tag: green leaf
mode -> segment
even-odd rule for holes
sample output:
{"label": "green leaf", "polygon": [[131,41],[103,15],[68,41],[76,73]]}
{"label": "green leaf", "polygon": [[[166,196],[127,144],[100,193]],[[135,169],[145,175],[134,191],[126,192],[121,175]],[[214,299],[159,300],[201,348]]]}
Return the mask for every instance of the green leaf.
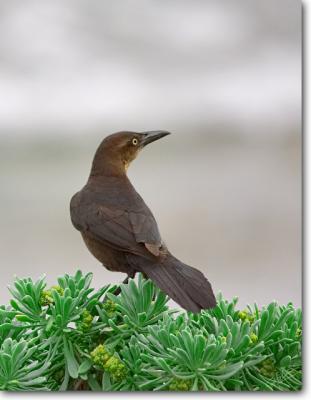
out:
{"label": "green leaf", "polygon": [[77,379],[79,374],[78,372],[79,368],[79,366],[74,354],[72,345],[70,341],[67,341],[66,337],[63,338],[64,346],[64,353],[67,366],[70,377]]}
{"label": "green leaf", "polygon": [[267,310],[263,310],[261,316],[260,324],[258,332],[258,337],[260,340],[264,338],[266,334],[266,330],[268,325],[269,313]]}
{"label": "green leaf", "polygon": [[91,368],[93,364],[92,360],[88,359],[85,359],[79,367],[78,372],[79,375],[83,375],[87,373]]}
{"label": "green leaf", "polygon": [[51,316],[48,320],[47,324],[46,325],[46,329],[45,327],[46,332],[49,332],[52,328],[53,324],[55,320],[53,316]]}
{"label": "green leaf", "polygon": [[290,355],[287,355],[287,356],[283,358],[280,362],[280,367],[284,368],[288,368],[290,365],[292,360]]}
{"label": "green leaf", "polygon": [[93,376],[92,374],[88,376],[88,383],[92,391],[99,392],[103,391],[102,390],[101,386],[99,384],[96,379],[94,375]]}
{"label": "green leaf", "polygon": [[65,373],[63,381],[60,387],[59,386],[59,391],[66,391],[68,387],[70,377],[69,376],[68,368],[66,364],[65,371]]}
{"label": "green leaf", "polygon": [[112,387],[110,376],[111,375],[107,372],[105,372],[103,373],[102,384],[102,390],[107,392],[111,391]]}

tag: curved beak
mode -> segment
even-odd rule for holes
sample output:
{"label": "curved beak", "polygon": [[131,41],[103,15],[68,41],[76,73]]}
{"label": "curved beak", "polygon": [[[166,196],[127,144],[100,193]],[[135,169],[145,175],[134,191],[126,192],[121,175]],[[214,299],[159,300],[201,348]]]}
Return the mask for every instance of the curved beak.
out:
{"label": "curved beak", "polygon": [[142,132],[143,138],[141,142],[141,145],[144,146],[153,142],[166,136],[170,134],[170,132],[166,131],[158,130],[160,131],[154,131]]}

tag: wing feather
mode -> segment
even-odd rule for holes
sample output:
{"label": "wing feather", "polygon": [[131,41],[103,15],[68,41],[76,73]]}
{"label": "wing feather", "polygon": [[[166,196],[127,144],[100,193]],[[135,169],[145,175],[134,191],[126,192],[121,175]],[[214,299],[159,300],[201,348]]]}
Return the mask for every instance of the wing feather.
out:
{"label": "wing feather", "polygon": [[86,196],[81,195],[81,192],[74,196],[71,202],[71,218],[74,226],[80,231],[87,232],[95,237],[96,239],[104,242],[119,250],[145,256],[152,254],[155,256],[162,243],[159,231],[154,217],[146,206],[146,214],[141,210],[138,212],[124,210],[105,205],[97,199],[90,201],[90,196],[87,197],[87,201],[83,201]]}

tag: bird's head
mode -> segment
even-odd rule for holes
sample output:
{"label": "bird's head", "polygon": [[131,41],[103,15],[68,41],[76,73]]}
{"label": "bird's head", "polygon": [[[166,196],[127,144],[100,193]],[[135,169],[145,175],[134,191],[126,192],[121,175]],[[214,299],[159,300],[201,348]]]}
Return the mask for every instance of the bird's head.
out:
{"label": "bird's head", "polygon": [[129,131],[118,132],[108,136],[103,140],[96,152],[93,163],[92,171],[94,175],[103,174],[108,172],[117,174],[126,171],[131,162],[136,158],[138,154],[145,146],[170,134],[170,132],[159,130],[160,131],[136,132],[127,132]]}

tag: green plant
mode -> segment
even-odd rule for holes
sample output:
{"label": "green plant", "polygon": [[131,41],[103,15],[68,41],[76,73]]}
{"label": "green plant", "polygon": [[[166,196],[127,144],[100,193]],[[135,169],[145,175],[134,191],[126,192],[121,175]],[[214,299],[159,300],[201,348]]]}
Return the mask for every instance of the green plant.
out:
{"label": "green plant", "polygon": [[302,312],[291,304],[280,306],[274,303],[260,309],[256,305],[245,310],[237,310],[237,298],[230,302],[218,296],[217,305],[214,309],[195,314],[169,309],[167,297],[150,281],[138,274],[137,281],[130,279],[128,284],[120,284],[121,292],[117,297],[113,293],[117,287],[107,286],[96,291],[90,287],[92,274],[83,275],[79,270],[74,276],[65,275],[59,278],[56,286],[47,289],[43,278],[35,282],[30,279],[16,279],[10,291],[13,297],[9,306],[0,306],[0,390],[60,390],[130,391],[298,391],[302,385],[301,338],[302,328]]}

